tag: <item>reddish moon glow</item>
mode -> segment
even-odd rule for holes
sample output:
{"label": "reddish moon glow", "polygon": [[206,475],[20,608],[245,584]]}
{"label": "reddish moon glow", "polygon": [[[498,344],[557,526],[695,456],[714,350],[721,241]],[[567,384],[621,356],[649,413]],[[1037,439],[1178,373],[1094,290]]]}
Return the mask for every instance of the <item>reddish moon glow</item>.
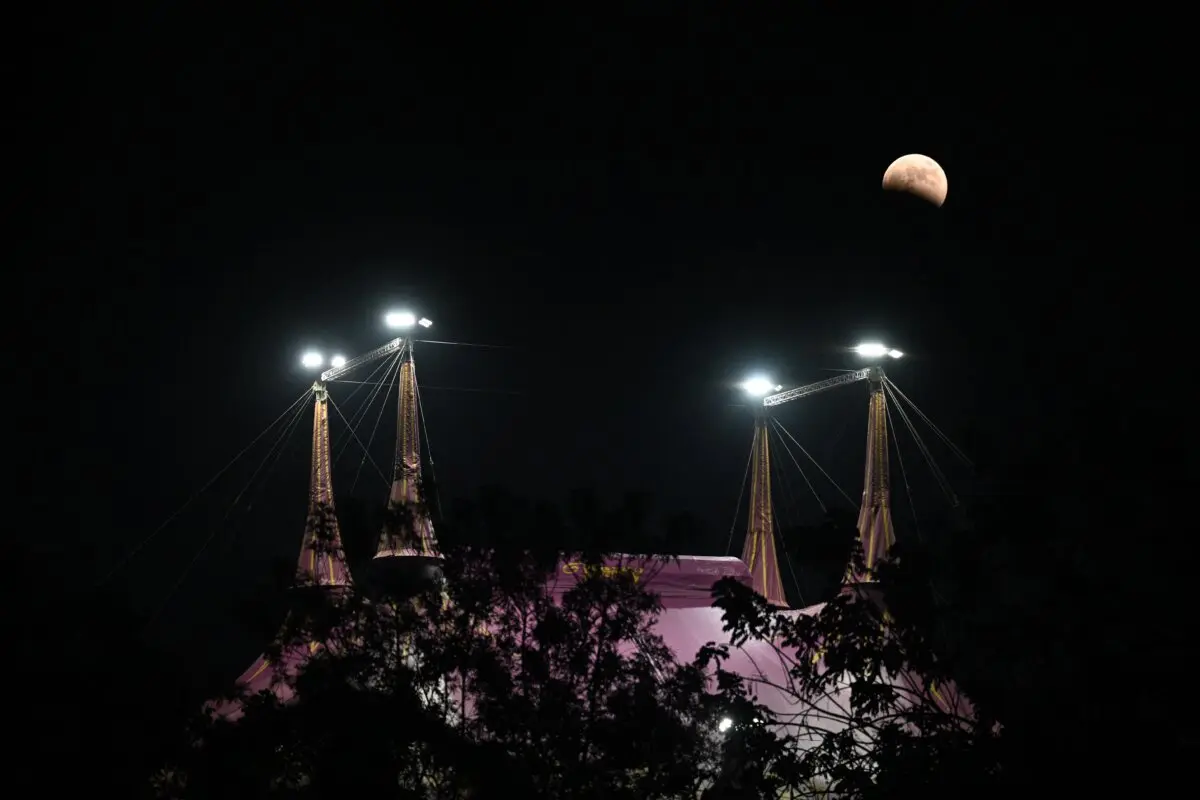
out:
{"label": "reddish moon glow", "polygon": [[887,169],[883,177],[882,186],[884,190],[905,192],[921,198],[939,207],[944,203],[948,190],[948,182],[945,172],[937,162],[926,156],[918,154],[909,154],[896,159]]}

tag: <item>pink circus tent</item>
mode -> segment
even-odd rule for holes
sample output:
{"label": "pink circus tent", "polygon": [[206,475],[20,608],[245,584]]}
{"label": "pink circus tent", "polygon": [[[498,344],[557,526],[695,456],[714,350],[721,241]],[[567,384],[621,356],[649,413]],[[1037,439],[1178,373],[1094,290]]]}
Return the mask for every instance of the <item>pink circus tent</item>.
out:
{"label": "pink circus tent", "polygon": [[[743,560],[733,557],[612,555],[599,565],[589,566],[573,559],[564,559],[549,580],[548,589],[558,599],[591,570],[598,568],[607,573],[624,572],[633,576],[639,585],[659,597],[663,607],[654,629],[681,664],[693,661],[699,651],[709,643],[727,644],[730,636],[724,631],[723,610],[713,606],[713,586],[719,579],[730,578],[748,586],[752,585],[752,575]],[[811,706],[798,700],[788,672],[789,656],[768,642],[751,639],[738,647],[731,647],[724,668],[745,678],[753,696],[777,715],[781,721],[789,721],[810,710]],[[785,613],[811,615],[821,611],[822,604]]]}
{"label": "pink circus tent", "polygon": [[[824,604],[788,611],[775,548],[775,526],[770,489],[770,449],[765,415],[756,423],[749,518],[742,558],[691,556],[611,556],[600,566],[601,570],[632,570],[641,586],[661,597],[663,608],[655,627],[679,662],[691,662],[706,643],[728,643],[721,610],[712,606],[712,586],[726,576],[747,585],[786,615],[819,614]],[[389,509],[398,512],[381,535],[376,559],[439,558],[432,524],[419,504],[421,460],[418,435],[416,382],[410,344],[401,343],[400,390],[396,452]],[[314,385],[315,400],[309,514],[298,564],[297,585],[337,592],[352,584],[337,526],[330,473],[327,398],[323,382]],[[770,642],[752,640],[731,649],[725,668],[745,678],[755,698],[777,715],[780,724],[793,723],[815,729],[835,729],[846,716],[847,693],[844,687],[815,701],[800,699],[803,694],[790,684],[788,665],[798,654],[784,652]],[[844,592],[872,586],[871,568],[886,556],[892,539],[887,472],[886,396],[876,383],[871,392],[863,498],[858,529],[868,568],[862,575],[847,570]],[[293,700],[292,680],[324,642],[287,642],[274,660],[263,654],[235,681],[241,697],[269,690],[284,702]],[[549,592],[560,598],[590,567],[567,557],[549,579]],[[242,702],[236,698],[208,705],[219,716],[234,720],[242,715]],[[929,694],[919,677],[899,674],[892,681],[915,694]],[[934,694],[944,708],[964,702],[950,686]]]}

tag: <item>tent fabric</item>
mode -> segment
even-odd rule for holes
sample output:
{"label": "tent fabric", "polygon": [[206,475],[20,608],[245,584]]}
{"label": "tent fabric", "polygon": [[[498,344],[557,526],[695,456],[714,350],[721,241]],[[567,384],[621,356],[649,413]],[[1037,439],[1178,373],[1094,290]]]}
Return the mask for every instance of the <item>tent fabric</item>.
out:
{"label": "tent fabric", "polygon": [[[849,715],[849,684],[841,683],[823,697],[806,700],[790,675],[790,666],[800,655],[765,641],[750,639],[735,647],[724,628],[723,611],[712,606],[712,586],[719,579],[729,577],[753,588],[754,579],[745,563],[736,558],[682,556],[678,557],[615,555],[592,567],[571,559],[563,559],[547,585],[553,595],[560,598],[591,569],[600,569],[605,575],[624,571],[636,577],[643,588],[660,596],[664,607],[654,628],[679,663],[690,663],[707,643],[728,645],[728,655],[723,668],[742,677],[749,694],[774,714],[779,725],[790,726],[799,739],[819,739],[821,732],[841,729]],[[930,697],[942,711],[966,718],[972,714],[970,705],[953,684],[935,686],[906,669],[888,679],[912,703],[919,697]],[[777,611],[788,617],[817,615],[826,605],[822,603],[803,608]],[[878,591],[867,591],[874,602],[883,603]],[[859,592],[869,587],[847,587],[845,591]]]}
{"label": "tent fabric", "polygon": [[562,558],[546,586],[552,595],[560,597],[597,568],[603,575],[630,574],[639,586],[659,595],[665,609],[673,609],[712,606],[712,584],[723,578],[730,577],[746,585],[750,585],[750,574],[744,563],[738,558],[722,557],[632,555],[614,554],[597,564],[588,564],[577,558],[571,557]]}
{"label": "tent fabric", "polygon": [[755,433],[752,448],[752,470],[748,526],[741,559],[748,568],[752,579],[752,588],[774,606],[786,609],[788,605],[780,573],[775,543],[775,524],[771,491],[771,481],[770,440],[766,417],[761,415],[756,422]]}
{"label": "tent fabric", "polygon": [[297,567],[296,586],[311,586],[345,587],[351,584],[352,580],[346,559],[335,509],[331,477],[330,446],[328,423],[328,395],[321,389],[316,391],[314,409],[308,514]]}
{"label": "tent fabric", "polygon": [[[712,586],[726,576],[750,587],[751,573],[741,559],[729,557],[669,557],[617,555],[593,565],[571,557],[563,558],[547,581],[548,592],[558,600],[594,569],[608,575],[631,574],[643,588],[660,596],[663,606],[654,628],[679,663],[693,662],[699,650],[710,643],[727,645],[729,654],[723,668],[742,677],[750,696],[775,714],[778,725],[789,727],[796,737],[817,742],[822,732],[841,729],[849,715],[849,687],[844,684],[817,700],[805,699],[789,675],[789,664],[798,656],[768,642],[752,639],[734,647],[725,629],[722,610],[712,606]],[[235,682],[242,696],[269,690],[284,703],[295,700],[291,683],[308,660],[324,646],[318,641],[285,646],[277,662],[261,657]],[[935,687],[931,692],[919,677],[902,672],[891,680],[909,695],[931,694],[943,709],[969,713],[969,708],[953,686]],[[209,704],[215,715],[232,721],[242,716],[242,701],[235,699]],[[777,612],[791,617],[819,614],[824,603],[803,608]],[[636,643],[629,642],[627,652],[636,652]]]}
{"label": "tent fabric", "polygon": [[[720,579],[730,577],[746,585],[751,583],[749,571],[740,559],[732,557],[673,557],[616,555],[597,565],[590,565],[573,558],[563,558],[547,582],[547,589],[554,598],[560,598],[592,570],[599,569],[610,575],[623,571],[632,574],[640,585],[659,596],[664,607],[657,622],[656,628],[678,660],[691,661],[699,650],[710,641],[721,643],[729,641],[723,630],[722,611],[712,607],[712,587]],[[323,645],[316,641],[291,644],[282,648],[277,661],[261,656],[234,682],[240,696],[271,690],[281,702],[289,702],[295,697],[291,684],[305,664]],[[777,684],[786,679],[786,670],[772,647],[765,643],[751,642],[732,652],[727,667],[749,678],[765,679]],[[236,699],[208,704],[218,716],[233,720],[241,716],[241,701]],[[783,704],[776,700],[771,709]]]}
{"label": "tent fabric", "polygon": [[[691,663],[706,644],[727,645],[729,655],[722,668],[743,677],[749,695],[775,714],[779,723],[827,730],[835,728],[837,720],[846,718],[849,691],[843,690],[814,704],[802,698],[789,673],[790,654],[768,642],[752,639],[734,647],[724,627],[723,611],[713,606],[712,588],[716,581],[727,577],[753,588],[753,578],[747,566],[740,558],[729,557],[613,555],[595,567],[609,574],[622,570],[633,574],[644,589],[660,596],[663,607],[654,628],[679,663]],[[547,585],[552,594],[560,598],[586,574],[586,567],[573,559],[563,559]],[[825,604],[818,604],[809,607],[778,612],[791,616],[818,614]]]}
{"label": "tent fabric", "polygon": [[211,701],[205,706],[217,717],[233,722],[243,715],[243,698],[265,691],[271,691],[281,703],[291,702],[295,696],[292,684],[306,663],[323,646],[318,642],[295,643],[282,648],[278,660],[269,659],[265,654],[259,656],[252,664],[235,682],[236,696],[216,701]]}
{"label": "tent fabric", "polygon": [[[299,587],[320,587],[325,591],[342,591],[353,583],[346,559],[335,510],[331,474],[328,403],[328,396],[322,384],[314,385],[314,408],[308,513],[298,561],[295,585]],[[282,647],[278,661],[273,661],[264,654],[259,656],[235,683],[239,695],[244,696],[271,689],[282,702],[289,702],[293,696],[290,679],[295,677],[303,665],[322,645],[318,642],[290,643]],[[209,702],[206,706],[219,716],[232,720],[242,716],[242,702],[238,699]],[[287,631],[289,627],[286,621],[281,631]]]}
{"label": "tent fabric", "polygon": [[427,512],[422,509],[421,500],[423,494],[421,470],[420,428],[418,414],[419,399],[415,374],[415,365],[410,355],[402,361],[399,371],[399,389],[396,448],[394,458],[392,481],[388,499],[388,508],[394,512],[413,508],[413,513],[396,524],[386,525],[381,533],[375,558],[406,557],[440,558],[432,522]]}
{"label": "tent fabric", "polygon": [[864,489],[857,522],[865,571],[856,574],[854,563],[849,564],[844,582],[848,584],[872,581],[871,573],[886,556],[895,542],[890,506],[890,485],[887,437],[888,408],[885,393],[881,389],[872,392],[869,403],[868,427],[864,473]]}

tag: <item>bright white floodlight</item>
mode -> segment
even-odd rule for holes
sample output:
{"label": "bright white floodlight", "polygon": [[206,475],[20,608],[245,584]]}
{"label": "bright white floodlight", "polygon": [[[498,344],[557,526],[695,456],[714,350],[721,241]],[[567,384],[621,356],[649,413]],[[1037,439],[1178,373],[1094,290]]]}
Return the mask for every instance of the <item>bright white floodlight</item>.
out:
{"label": "bright white floodlight", "polygon": [[334,368],[339,368],[345,365],[346,361],[345,357],[341,355],[336,355],[331,358],[330,365]]}
{"label": "bright white floodlight", "polygon": [[309,369],[318,368],[322,365],[323,361],[321,354],[314,351],[310,351],[303,354],[301,361],[302,366]]}
{"label": "bright white floodlight", "polygon": [[409,312],[389,312],[385,318],[385,323],[388,327],[395,328],[409,328],[418,323],[415,315]]}
{"label": "bright white floodlight", "polygon": [[762,396],[775,391],[779,391],[782,387],[775,384],[767,378],[759,376],[760,377],[753,377],[743,382],[742,387],[748,394],[755,396]]}
{"label": "bright white floodlight", "polygon": [[432,321],[427,318],[422,318],[418,320],[418,323],[421,327],[428,328],[433,324]]}
{"label": "bright white floodlight", "polygon": [[720,719],[718,726],[718,731],[723,733],[731,728],[733,723],[731,719],[727,717]]}
{"label": "bright white floodlight", "polygon": [[870,358],[880,358],[887,356],[894,359],[899,358],[904,354],[900,351],[895,349],[890,349],[879,343],[864,343],[855,347],[854,350],[858,355]]}

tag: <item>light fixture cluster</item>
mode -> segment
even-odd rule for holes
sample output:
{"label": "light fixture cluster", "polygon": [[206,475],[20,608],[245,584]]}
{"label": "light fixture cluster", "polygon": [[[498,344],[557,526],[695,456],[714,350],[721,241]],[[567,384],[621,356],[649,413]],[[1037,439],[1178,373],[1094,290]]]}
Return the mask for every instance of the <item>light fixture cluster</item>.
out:
{"label": "light fixture cluster", "polygon": [[[433,324],[431,320],[408,311],[393,311],[387,313],[384,318],[385,325],[392,329],[405,330],[417,326],[428,329]],[[301,365],[306,369],[314,370],[322,368],[325,363],[324,355],[318,351],[312,350],[304,353],[301,358]],[[334,355],[329,361],[330,366],[335,369],[344,366],[347,360],[343,355]]]}
{"label": "light fixture cluster", "polygon": [[[741,388],[748,394],[755,397],[761,397],[782,390],[782,386],[776,384],[768,378],[760,375],[749,378],[741,384]],[[860,356],[869,359],[891,358],[898,359],[905,355],[901,351],[887,347],[879,343],[863,343],[854,347],[853,351]]]}
{"label": "light fixture cluster", "polygon": [[780,391],[783,386],[774,384],[774,382],[767,378],[762,376],[754,376],[743,382],[742,389],[752,396],[760,397],[770,393]]}
{"label": "light fixture cluster", "polygon": [[869,358],[876,358],[889,357],[895,359],[902,357],[903,353],[898,350],[889,348],[879,343],[864,343],[856,346],[854,350],[858,355]]}
{"label": "light fixture cluster", "polygon": [[[324,357],[319,351],[308,351],[303,354],[301,361],[302,366],[307,369],[318,369],[324,365]],[[330,365],[335,368],[343,366],[346,362],[346,358],[341,355],[335,355],[330,358]]]}
{"label": "light fixture cluster", "polygon": [[430,327],[433,323],[427,318],[422,317],[418,318],[415,314],[407,311],[394,311],[385,315],[385,323],[389,328],[398,329],[407,329],[417,325],[426,328]]}

